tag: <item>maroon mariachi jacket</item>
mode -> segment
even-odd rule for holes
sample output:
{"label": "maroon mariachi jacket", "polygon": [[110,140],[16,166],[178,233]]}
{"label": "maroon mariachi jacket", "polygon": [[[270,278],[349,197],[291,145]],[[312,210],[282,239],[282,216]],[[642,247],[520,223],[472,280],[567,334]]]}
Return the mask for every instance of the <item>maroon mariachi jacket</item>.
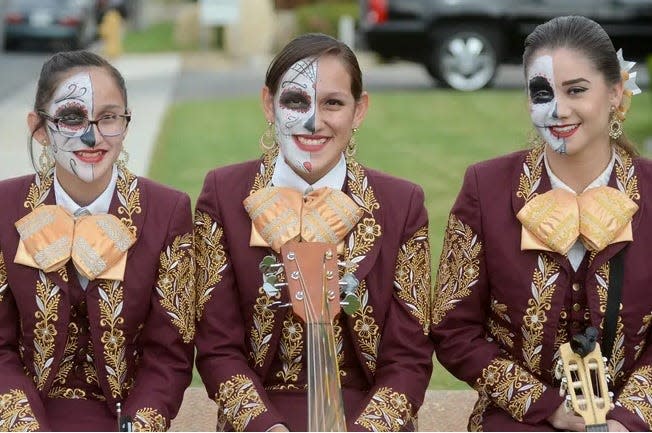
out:
{"label": "maroon mariachi jacket", "polygon": [[[20,237],[13,223],[41,204],[55,204],[52,171],[45,177],[25,176],[0,182],[0,195],[5,202],[0,223],[0,385],[0,419],[3,430],[50,430],[50,421],[44,413],[48,398],[88,398],[105,401],[109,412],[115,413],[116,402],[121,402],[123,414],[133,416],[136,430],[165,430],[178,411],[185,390],[191,379],[194,327],[194,287],[192,249],[192,216],[188,196],[120,169],[116,188],[109,212],[122,220],[138,238],[128,251],[124,282],[100,279],[91,280],[83,293],[71,261],[57,271],[46,273],[38,269],[13,263]],[[86,347],[92,347],[92,362],[84,366],[81,383],[69,384],[68,378],[75,359],[86,359]],[[71,321],[76,317],[74,300],[81,297],[87,311],[88,337]],[[71,430],[76,430],[75,413],[55,414],[66,422]],[[83,337],[90,346],[79,347]]]}
{"label": "maroon mariachi jacket", "polygon": [[[219,422],[232,429],[260,431],[282,422],[292,429],[307,430],[303,338],[293,338],[301,325],[289,309],[271,305],[289,302],[286,290],[279,298],[267,296],[261,286],[260,261],[273,250],[265,247],[250,247],[251,221],[242,203],[247,196],[270,183],[276,155],[269,153],[260,161],[252,161],[215,170],[207,175],[196,209],[195,228],[197,270],[197,366],[209,394],[218,404]],[[361,283],[357,290],[363,306],[353,317],[346,316],[335,328],[348,430],[399,430],[413,427],[412,421],[422,403],[432,368],[432,344],[427,336],[430,322],[430,261],[427,218],[422,190],[416,185],[364,168],[354,161],[348,160],[345,191],[365,212],[346,240],[342,260],[348,260]]]}
{"label": "maroon mariachi jacket", "polygon": [[652,268],[649,263],[652,240],[651,192],[647,189],[652,183],[652,163],[640,158],[633,159],[619,148],[609,185],[625,193],[640,206],[632,221],[633,241],[614,243],[597,253],[588,252],[578,271],[574,272],[567,258],[557,253],[535,250],[520,251],[521,225],[515,215],[532,198],[551,189],[543,160],[543,148],[537,147],[471,166],[467,171],[462,188],[450,215],[436,283],[432,333],[437,355],[444,366],[478,391],[479,397],[469,422],[469,430],[551,430],[552,426],[544,420],[563,402],[558,394],[560,382],[554,378],[554,369],[560,345],[589,325],[599,329],[601,338],[609,283],[610,259],[624,248],[624,280],[614,348],[608,367],[615,382],[609,386],[615,394],[615,407],[607,417],[619,421],[632,431],[649,430],[652,426],[652,405],[648,397],[652,391],[652,349],[648,345],[652,315]]}

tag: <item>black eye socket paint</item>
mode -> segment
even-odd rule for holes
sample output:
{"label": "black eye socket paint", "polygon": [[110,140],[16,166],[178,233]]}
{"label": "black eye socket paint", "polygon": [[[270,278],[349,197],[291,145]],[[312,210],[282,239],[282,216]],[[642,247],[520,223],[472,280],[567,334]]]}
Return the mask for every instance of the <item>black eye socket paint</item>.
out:
{"label": "black eye socket paint", "polygon": [[547,78],[540,76],[536,76],[529,80],[528,87],[532,103],[537,104],[548,103],[554,99],[554,91],[550,83]]}

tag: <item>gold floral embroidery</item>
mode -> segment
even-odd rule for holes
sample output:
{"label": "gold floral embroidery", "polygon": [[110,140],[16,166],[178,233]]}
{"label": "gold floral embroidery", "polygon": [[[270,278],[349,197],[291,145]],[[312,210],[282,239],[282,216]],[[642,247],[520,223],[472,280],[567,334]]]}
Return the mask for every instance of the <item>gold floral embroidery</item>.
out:
{"label": "gold floral embroidery", "polygon": [[444,244],[442,250],[439,269],[436,281],[432,312],[432,322],[435,326],[443,320],[448,311],[452,310],[461,299],[471,294],[471,289],[478,281],[480,271],[479,264],[479,257],[482,250],[482,243],[478,241],[477,236],[470,227],[458,219],[455,215],[451,214],[448,223],[444,239]]}
{"label": "gold floral embroidery", "polygon": [[496,358],[484,369],[481,376],[477,381],[474,387],[480,394],[487,393],[495,403],[513,416],[517,421],[522,421],[525,414],[533,403],[540,397],[547,388],[530,373],[513,362],[505,359]]}
{"label": "gold floral embroidery", "polygon": [[201,318],[205,304],[210,298],[213,291],[222,278],[222,274],[227,266],[227,260],[222,243],[223,229],[212,219],[208,213],[196,210],[194,223],[195,227],[194,232],[196,255],[196,290],[197,294],[196,309],[196,316],[198,320]]}
{"label": "gold floral embroidery", "polygon": [[559,275],[559,265],[550,259],[544,254],[539,254],[537,261],[537,267],[534,272],[532,279],[531,290],[533,297],[528,300],[528,307],[523,318],[523,324],[521,328],[523,345],[522,350],[524,360],[530,371],[535,372],[540,372],[540,367],[542,344],[544,330],[543,325],[547,320],[546,312],[551,308],[551,299],[555,291],[556,287],[555,283]]}
{"label": "gold floral embroidery", "polygon": [[166,248],[160,255],[160,262],[159,275],[156,287],[157,293],[160,297],[159,301],[170,317],[173,324],[177,327],[184,342],[189,343],[193,340],[195,331],[195,296],[194,281],[193,236],[189,232],[175,237],[171,245]]}
{"label": "gold floral embroidery", "polygon": [[[622,370],[625,360],[624,333],[624,326],[622,320],[619,314],[616,329],[616,333],[613,344],[612,355],[609,360],[607,367],[611,376],[617,385],[623,378],[624,373]],[[599,267],[595,275],[598,284],[597,290],[600,306],[600,310],[603,315],[599,328],[603,329],[606,309],[609,277],[610,273],[610,267],[609,262],[606,262]]]}
{"label": "gold floral embroidery", "polygon": [[48,394],[49,398],[55,398],[78,399],[86,399],[86,393],[84,390],[77,388],[69,388],[58,386],[53,386]]}
{"label": "gold floral embroidery", "polygon": [[237,431],[244,431],[249,422],[267,410],[252,381],[247,377],[243,375],[235,375],[229,380],[220,384],[218,393],[216,396],[216,401],[225,418],[233,427]]}
{"label": "gold floral embroidery", "polygon": [[642,321],[642,325],[636,335],[642,337],[640,343],[635,346],[635,361],[639,358],[646,346],[646,340],[647,332],[649,328],[652,323],[652,312],[643,317]]}
{"label": "gold floral embroidery", "polygon": [[67,268],[64,266],[60,268],[56,271],[59,274],[63,281],[68,282]]}
{"label": "gold floral embroidery", "polygon": [[361,302],[361,307],[352,317],[355,321],[354,326],[354,330],[357,334],[360,348],[362,356],[365,360],[366,365],[372,373],[375,372],[378,349],[381,336],[378,326],[373,317],[373,307],[369,305],[369,294],[366,288],[366,281],[362,280],[355,291]]}
{"label": "gold floral embroidery", "polygon": [[[70,322],[68,326],[68,335],[64,351],[63,357],[52,385],[60,384],[61,385],[65,384],[65,380],[68,374],[74,365],[73,363],[77,351],[78,343],[78,336],[79,332],[77,324],[74,322]],[[60,393],[63,391],[55,391],[54,386],[49,393],[49,397],[54,397],[53,392]]]}
{"label": "gold floral embroidery", "polygon": [[3,255],[1,250],[0,252],[0,302],[2,302],[4,295],[7,290],[8,286],[7,279],[7,273]]}
{"label": "gold floral embroidery", "polygon": [[650,401],[650,389],[652,389],[652,366],[647,365],[633,371],[621,392],[616,403],[617,406],[621,406],[634,413],[646,423],[648,427],[652,424],[652,404]]}
{"label": "gold floral embroidery", "polygon": [[412,314],[417,318],[423,329],[424,335],[428,335],[430,326],[431,300],[430,268],[431,264],[428,236],[428,227],[421,227],[400,249],[398,255],[394,281],[394,285],[398,292],[398,296],[404,301]]}
{"label": "gold floral embroidery", "polygon": [[124,323],[124,318],[120,316],[123,306],[123,289],[120,281],[106,280],[101,280],[98,290],[100,297],[100,326],[105,329],[102,334],[101,341],[104,345],[105,369],[113,398],[121,398],[124,391],[128,388],[125,379],[127,367],[125,356],[125,340],[123,330],[118,328]]}
{"label": "gold floral embroidery", "polygon": [[154,431],[163,432],[167,430],[167,423],[165,419],[156,409],[150,408],[144,408],[137,411],[133,419],[133,431],[139,432],[140,431]]}
{"label": "gold floral embroidery", "polygon": [[50,191],[54,178],[54,166],[46,174],[44,178],[41,178],[40,174],[35,174],[34,182],[30,185],[28,194],[23,206],[33,211],[33,210],[44,202]]}
{"label": "gold floral embroidery", "polygon": [[268,186],[271,181],[274,169],[275,162],[278,155],[278,149],[270,152],[265,153],[262,159],[262,163],[260,164],[259,171],[255,176],[250,195],[263,188]]}
{"label": "gold floral embroidery", "polygon": [[489,318],[487,323],[487,327],[489,331],[490,336],[501,344],[511,349],[515,346],[513,341],[514,335],[509,329],[500,325],[493,319]]}
{"label": "gold floral embroidery", "polygon": [[0,394],[0,430],[8,432],[22,432],[26,431],[30,432],[39,430],[39,424],[34,415],[26,395],[22,390],[12,389],[8,393]]}
{"label": "gold floral embroidery", "polygon": [[491,404],[491,399],[484,393],[480,391],[479,397],[474,406],[470,415],[469,420],[467,427],[467,431],[483,431],[483,426],[482,426],[484,417],[483,416],[486,410]]}
{"label": "gold floral embroidery", "polygon": [[134,224],[132,218],[134,214],[140,214],[142,210],[140,202],[140,191],[138,187],[138,178],[132,173],[124,167],[119,167],[118,172],[118,176],[116,188],[118,198],[121,205],[118,207],[118,215],[127,215],[124,217],[119,218],[131,231],[135,235],[137,235],[137,228]]}
{"label": "gold floral embroidery", "polygon": [[386,387],[382,387],[375,392],[369,403],[356,421],[355,424],[372,431],[401,431],[412,418],[412,406],[406,395],[396,392],[391,388]]}
{"label": "gold floral embroidery", "polygon": [[523,169],[519,179],[519,187],[516,195],[527,202],[536,196],[535,192],[540,184],[543,164],[544,150],[544,146],[536,146],[530,150],[526,157],[526,161],[523,165]]}
{"label": "gold floral embroidery", "polygon": [[283,328],[280,343],[280,358],[282,362],[282,371],[276,372],[276,377],[281,379],[285,382],[296,382],[299,374],[302,368],[303,336],[303,328],[300,322],[295,319],[294,313],[290,309],[283,323]]}
{"label": "gold floral embroidery", "polygon": [[633,168],[633,162],[631,157],[625,150],[618,146],[616,146],[616,151],[615,164],[617,184],[619,190],[627,194],[629,198],[636,201],[640,200],[640,194],[638,188],[638,181]]}
{"label": "gold floral embroidery", "polygon": [[254,361],[255,365],[262,366],[264,362],[269,346],[272,334],[274,314],[269,306],[278,299],[279,295],[271,296],[267,295],[261,286],[259,289],[260,296],[256,299],[256,304],[254,305],[253,324],[250,340],[251,347],[250,356]]}
{"label": "gold floral embroidery", "polygon": [[39,270],[39,280],[36,285],[36,299],[37,309],[35,316],[37,320],[34,332],[34,345],[35,349],[34,360],[35,382],[38,389],[42,390],[48,378],[54,359],[55,338],[57,334],[55,323],[58,319],[58,314],[57,312],[60,298],[59,287],[51,282],[41,270]]}

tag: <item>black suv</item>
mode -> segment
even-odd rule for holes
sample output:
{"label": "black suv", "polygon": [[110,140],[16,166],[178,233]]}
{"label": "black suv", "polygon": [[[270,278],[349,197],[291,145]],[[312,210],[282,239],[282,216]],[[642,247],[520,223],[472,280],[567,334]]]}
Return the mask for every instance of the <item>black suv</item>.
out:
{"label": "black suv", "polygon": [[600,23],[611,37],[616,49],[623,48],[625,59],[642,60],[648,54],[652,53],[652,0],[360,0],[361,15],[360,33],[364,46],[385,58],[396,58],[414,61],[424,65],[431,76],[446,86],[461,90],[474,90],[491,85],[499,65],[504,63],[521,64],[524,38],[539,24],[559,15],[584,15]]}

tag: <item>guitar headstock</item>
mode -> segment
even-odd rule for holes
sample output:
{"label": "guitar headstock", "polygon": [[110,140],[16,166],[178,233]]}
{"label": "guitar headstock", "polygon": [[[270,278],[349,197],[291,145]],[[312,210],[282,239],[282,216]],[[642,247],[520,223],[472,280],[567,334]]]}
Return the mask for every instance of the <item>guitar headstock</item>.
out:
{"label": "guitar headstock", "polygon": [[606,372],[605,363],[601,353],[599,344],[595,342],[595,348],[584,356],[581,356],[573,350],[570,343],[566,343],[560,346],[560,357],[558,367],[558,373],[561,377],[562,385],[560,389],[560,394],[567,393],[566,398],[567,408],[572,409],[584,419],[588,432],[593,425],[595,431],[607,431],[600,428],[606,427],[606,415],[613,407],[612,399],[613,393],[608,391],[608,376]]}
{"label": "guitar headstock", "polygon": [[[276,257],[272,255],[267,256],[261,261],[259,268],[263,275],[263,288],[269,296],[277,296],[283,288],[287,288],[291,303],[280,306],[291,306],[296,314],[306,323],[332,323],[342,307],[346,314],[351,315],[360,308],[360,302],[355,292],[359,283],[356,277],[350,272],[346,272],[340,280],[338,266],[345,264],[338,261],[336,245],[330,243],[289,241],[281,247],[281,255],[282,263],[277,263]],[[285,271],[285,282],[279,282],[279,275]]]}

